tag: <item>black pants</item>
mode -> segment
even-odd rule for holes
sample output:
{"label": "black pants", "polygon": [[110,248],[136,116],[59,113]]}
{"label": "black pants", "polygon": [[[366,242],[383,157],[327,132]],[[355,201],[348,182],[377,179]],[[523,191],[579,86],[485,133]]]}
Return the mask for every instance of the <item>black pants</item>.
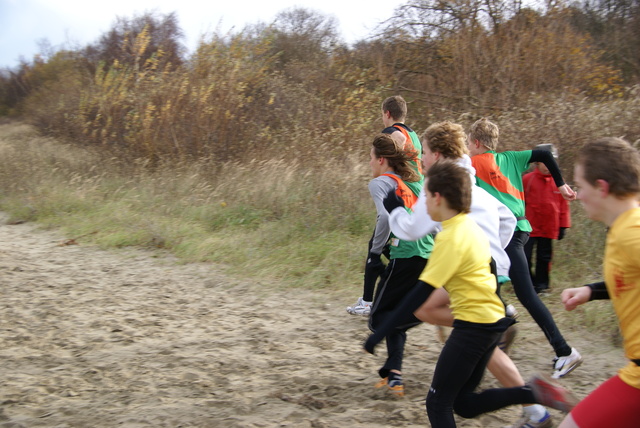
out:
{"label": "black pants", "polygon": [[524,246],[527,241],[529,232],[516,231],[505,250],[510,259],[511,263],[509,274],[515,292],[518,299],[542,330],[558,357],[563,356],[568,356],[571,352],[571,348],[567,343],[558,329],[550,312],[539,297],[534,288],[524,250]]}
{"label": "black pants", "polygon": [[[524,247],[534,289],[538,292],[545,290],[549,288],[549,275],[553,253],[553,241],[551,238],[537,237],[530,237]],[[535,269],[533,269],[532,258],[535,247]]]}
{"label": "black pants", "polygon": [[535,403],[536,399],[529,387],[499,388],[489,389],[479,392],[474,392],[482,379],[488,362],[500,338],[501,334],[514,320],[504,317],[492,330],[474,327],[474,324],[455,321],[453,329],[439,356],[426,402],[427,413],[432,427],[437,428],[455,427],[454,412],[465,418],[470,418],[511,405],[518,404]]}
{"label": "black pants", "polygon": [[[369,320],[369,329],[374,332],[395,309],[409,291],[417,282],[427,263],[426,259],[418,257],[403,259],[392,259],[380,279],[377,289]],[[381,378],[387,377],[390,370],[396,370],[401,371],[407,330],[422,323],[412,314],[407,314],[407,319],[392,333],[386,337],[387,351],[388,355],[385,363],[379,371]]]}
{"label": "black pants", "polygon": [[[370,272],[365,268],[364,278],[363,297],[362,295],[363,300],[369,302],[373,301],[375,286],[378,280],[379,276],[374,274]],[[390,252],[388,243],[383,249],[382,253],[388,260],[390,257]],[[375,233],[375,228],[373,234],[369,241],[368,246],[367,257],[371,250]]]}

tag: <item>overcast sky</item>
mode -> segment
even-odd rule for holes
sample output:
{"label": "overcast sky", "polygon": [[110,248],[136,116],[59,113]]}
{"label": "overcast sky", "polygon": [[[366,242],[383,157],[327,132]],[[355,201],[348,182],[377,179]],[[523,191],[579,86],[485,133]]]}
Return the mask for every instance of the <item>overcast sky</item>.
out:
{"label": "overcast sky", "polygon": [[98,37],[110,29],[117,16],[128,18],[153,10],[164,14],[176,11],[180,27],[186,34],[185,43],[191,52],[202,34],[233,29],[240,30],[246,25],[260,22],[271,23],[278,12],[295,6],[299,6],[334,16],[338,21],[342,38],[347,42],[359,40],[371,34],[378,23],[392,16],[394,9],[405,2],[384,0],[234,0],[227,1],[213,0],[0,0],[0,68],[16,66],[21,56],[29,61],[40,51],[39,42],[45,39],[55,48],[83,46],[96,41]]}

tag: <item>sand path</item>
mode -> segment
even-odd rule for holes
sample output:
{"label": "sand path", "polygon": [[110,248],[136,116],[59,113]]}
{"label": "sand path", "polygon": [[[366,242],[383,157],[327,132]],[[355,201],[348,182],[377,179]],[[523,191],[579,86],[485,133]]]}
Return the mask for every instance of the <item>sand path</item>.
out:
{"label": "sand path", "polygon": [[[360,344],[368,332],[364,318],[347,315],[343,308],[350,302],[318,291],[280,290],[255,282],[230,278],[209,264],[181,265],[162,253],[137,250],[103,251],[87,245],[62,245],[67,238],[56,233],[38,230],[30,224],[8,225],[0,220],[0,427],[392,427],[429,426],[423,405],[434,363],[441,348],[430,326],[420,326],[410,332],[404,369],[408,396],[398,400],[373,387],[385,347],[375,357],[360,352]],[[587,359],[581,368],[564,381],[582,397],[624,363],[623,352],[601,337],[579,337],[575,334],[565,334]],[[538,370],[550,371],[551,350],[540,332],[525,313],[512,356],[526,378]],[[471,420],[458,419],[460,427],[500,427],[516,420],[521,410],[514,407]],[[489,375],[482,386],[495,385]],[[554,411],[556,422],[563,416]]]}

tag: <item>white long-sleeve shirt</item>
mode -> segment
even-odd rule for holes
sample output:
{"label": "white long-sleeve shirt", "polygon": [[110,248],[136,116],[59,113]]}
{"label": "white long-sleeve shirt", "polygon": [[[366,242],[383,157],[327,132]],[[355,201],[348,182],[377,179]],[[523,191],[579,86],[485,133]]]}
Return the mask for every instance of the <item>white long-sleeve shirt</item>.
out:
{"label": "white long-sleeve shirt", "polygon": [[[475,170],[471,165],[471,159],[466,155],[456,161],[461,166],[468,170],[472,181],[472,191],[471,206],[469,216],[477,223],[489,238],[491,254],[496,263],[498,276],[508,276],[510,261],[504,249],[508,244],[515,230],[516,224],[516,219],[512,212],[503,204],[483,189],[475,185]],[[414,212],[410,213],[403,209],[396,208],[389,215],[389,225],[393,234],[403,240],[414,241],[440,229],[440,223],[435,221],[429,216],[426,206],[426,193],[423,187],[416,203],[412,208]]]}

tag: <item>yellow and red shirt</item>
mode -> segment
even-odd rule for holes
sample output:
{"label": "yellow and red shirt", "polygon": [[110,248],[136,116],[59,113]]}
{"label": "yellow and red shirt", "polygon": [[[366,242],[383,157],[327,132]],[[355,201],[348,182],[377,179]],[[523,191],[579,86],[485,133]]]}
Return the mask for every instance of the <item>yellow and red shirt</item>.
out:
{"label": "yellow and red shirt", "polygon": [[[612,224],[607,234],[604,262],[604,274],[606,287],[619,321],[620,327],[624,342],[625,356],[631,360],[640,360],[640,208],[634,208],[623,213]],[[640,366],[631,362],[619,371],[620,378],[629,385],[640,389]]]}

